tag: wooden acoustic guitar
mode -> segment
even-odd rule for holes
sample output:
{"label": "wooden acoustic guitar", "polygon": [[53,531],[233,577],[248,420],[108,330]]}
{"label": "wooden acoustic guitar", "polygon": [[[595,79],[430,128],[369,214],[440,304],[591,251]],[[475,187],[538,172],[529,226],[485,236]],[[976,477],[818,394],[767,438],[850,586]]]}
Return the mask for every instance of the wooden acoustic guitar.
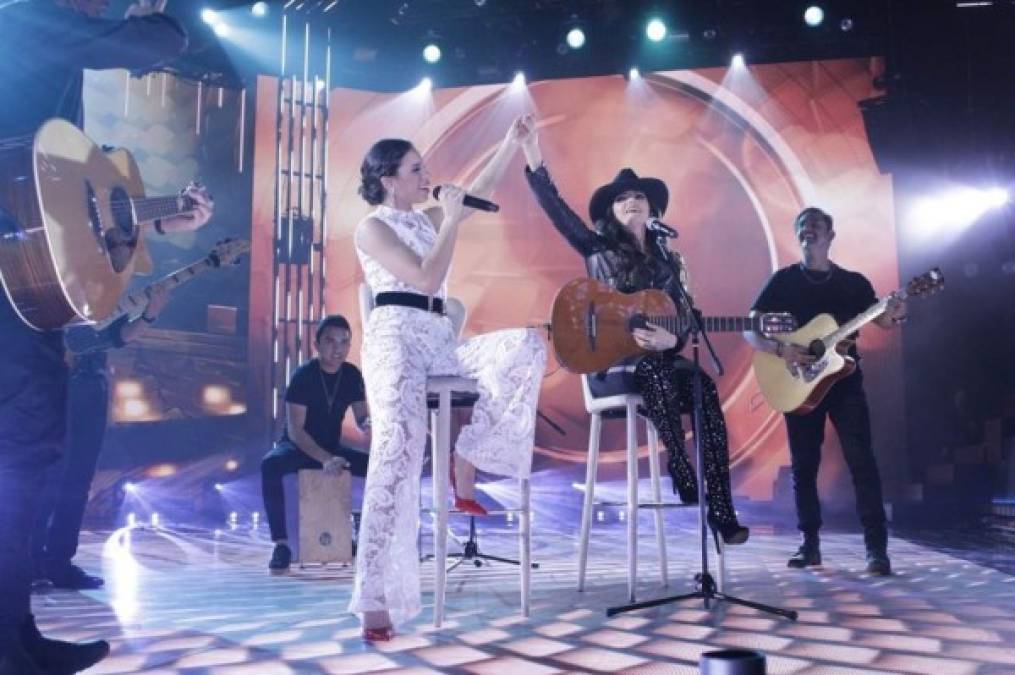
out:
{"label": "wooden acoustic guitar", "polygon": [[112,315],[92,326],[96,330],[70,330],[65,333],[64,340],[66,348],[77,356],[104,348],[99,341],[97,332],[108,326],[127,314],[136,316],[144,311],[153,292],[158,288],[173,289],[189,281],[207,271],[238,262],[240,256],[249,251],[250,243],[245,240],[229,238],[217,243],[206,257],[178,270],[139,290],[124,297],[117,306]]}
{"label": "wooden acoustic guitar", "polygon": [[854,359],[848,355],[851,335],[884,313],[893,295],[899,299],[929,295],[943,288],[945,279],[939,268],[935,268],[913,279],[904,288],[882,299],[841,327],[830,314],[820,314],[795,332],[772,336],[778,341],[805,347],[818,358],[813,364],[791,370],[780,356],[759,351],[755,353],[753,361],[754,372],[764,398],[775,410],[786,413],[805,414],[817,407],[834,383],[853,373],[857,367]]}
{"label": "wooden acoustic guitar", "polygon": [[[688,317],[680,313],[669,295],[661,290],[651,289],[628,294],[617,291],[605,283],[589,278],[579,278],[571,281],[561,288],[554,301],[551,318],[551,339],[559,362],[569,371],[581,374],[601,372],[625,358],[650,353],[635,343],[632,331],[651,322],[679,336],[687,331]],[[751,317],[701,317],[705,328],[708,332],[739,332],[751,330],[770,335],[796,330],[797,326],[792,316],[785,312]]]}
{"label": "wooden acoustic guitar", "polygon": [[55,330],[75,321],[99,322],[111,315],[133,274],[151,272],[151,260],[144,248],[141,224],[178,215],[194,208],[192,200],[182,195],[146,198],[137,164],[127,150],[104,151],[73,125],[59,118],[46,122],[34,136],[0,141],[0,272],[3,288],[17,314],[31,328],[41,331]]}

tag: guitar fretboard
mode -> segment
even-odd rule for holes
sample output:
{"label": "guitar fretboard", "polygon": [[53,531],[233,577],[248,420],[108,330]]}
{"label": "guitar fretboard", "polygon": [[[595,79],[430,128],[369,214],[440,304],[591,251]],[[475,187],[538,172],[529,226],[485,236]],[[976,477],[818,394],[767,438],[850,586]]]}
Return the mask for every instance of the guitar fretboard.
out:
{"label": "guitar fretboard", "polygon": [[171,218],[191,210],[194,205],[194,201],[185,195],[171,196],[132,199],[128,201],[120,201],[112,202],[112,209],[125,209],[132,210],[137,222],[149,222],[159,219]]}
{"label": "guitar fretboard", "polygon": [[[753,331],[762,332],[762,325],[759,317],[725,316],[716,316],[714,317],[702,317],[702,322],[706,331],[711,332],[736,332]],[[646,316],[647,321],[662,327],[673,334],[678,334],[686,327],[686,322],[676,316]]]}
{"label": "guitar fretboard", "polygon": [[178,270],[137,292],[128,295],[122,299],[111,316],[94,327],[97,329],[101,329],[113,323],[125,314],[134,313],[145,308],[153,291],[160,288],[172,289],[190,280],[210,268],[216,267],[208,257]]}

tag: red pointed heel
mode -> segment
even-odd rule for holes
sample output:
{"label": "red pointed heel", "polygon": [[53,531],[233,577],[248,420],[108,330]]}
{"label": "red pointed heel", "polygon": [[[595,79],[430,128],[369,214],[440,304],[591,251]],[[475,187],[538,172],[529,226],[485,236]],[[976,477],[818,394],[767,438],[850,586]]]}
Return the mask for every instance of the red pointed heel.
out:
{"label": "red pointed heel", "polygon": [[450,459],[450,482],[454,496],[453,500],[454,508],[459,511],[476,516],[483,516],[488,515],[487,510],[474,499],[465,499],[457,496],[457,489],[455,473],[455,455],[451,452]]}
{"label": "red pointed heel", "polygon": [[369,643],[384,642],[390,641],[395,634],[392,626],[386,626],[388,627],[374,628],[364,628],[362,632],[362,640]]}

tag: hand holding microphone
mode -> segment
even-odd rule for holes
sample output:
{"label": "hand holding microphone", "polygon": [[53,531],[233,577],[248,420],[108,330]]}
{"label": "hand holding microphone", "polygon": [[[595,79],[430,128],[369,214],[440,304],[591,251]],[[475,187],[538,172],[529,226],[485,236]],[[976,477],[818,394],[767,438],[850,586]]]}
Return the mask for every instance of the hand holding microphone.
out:
{"label": "hand holding microphone", "polygon": [[[500,207],[496,203],[477,197],[465,193],[461,201],[464,206],[488,212],[498,212]],[[442,186],[435,186],[432,192],[434,198],[443,204],[445,203],[441,200]],[[461,192],[460,188],[456,188],[450,185],[446,186],[448,190],[453,189]]]}
{"label": "hand holding microphone", "polygon": [[679,236],[678,232],[674,229],[661,222],[658,218],[650,217],[646,222],[646,229],[662,236],[675,239]]}

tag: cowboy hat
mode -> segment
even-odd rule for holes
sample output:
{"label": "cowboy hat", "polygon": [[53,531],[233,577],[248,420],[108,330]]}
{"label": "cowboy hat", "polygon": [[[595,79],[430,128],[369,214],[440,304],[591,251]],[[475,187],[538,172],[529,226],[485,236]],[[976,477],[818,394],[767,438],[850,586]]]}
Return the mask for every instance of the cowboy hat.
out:
{"label": "cowboy hat", "polygon": [[589,204],[589,214],[593,223],[603,219],[612,207],[612,203],[617,196],[628,191],[637,191],[645,194],[652,209],[660,216],[665,212],[669,197],[668,189],[663,181],[656,178],[641,178],[630,168],[623,168],[611,182],[598,188],[593,194]]}

